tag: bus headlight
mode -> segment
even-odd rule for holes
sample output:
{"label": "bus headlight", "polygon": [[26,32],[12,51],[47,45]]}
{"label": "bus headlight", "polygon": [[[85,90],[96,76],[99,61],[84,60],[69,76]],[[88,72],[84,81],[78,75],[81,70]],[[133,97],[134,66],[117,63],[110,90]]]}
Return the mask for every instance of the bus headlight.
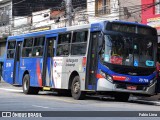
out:
{"label": "bus headlight", "polygon": [[111,82],[113,82],[113,80],[111,76],[110,75],[106,75],[106,79]]}
{"label": "bus headlight", "polygon": [[111,76],[106,73],[102,71],[100,71],[100,74],[107,80],[111,82],[113,82],[113,80]]}

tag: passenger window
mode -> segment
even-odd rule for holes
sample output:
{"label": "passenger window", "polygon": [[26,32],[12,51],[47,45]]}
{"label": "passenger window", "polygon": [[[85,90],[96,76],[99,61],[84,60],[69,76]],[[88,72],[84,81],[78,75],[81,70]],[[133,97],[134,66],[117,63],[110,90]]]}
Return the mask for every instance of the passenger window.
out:
{"label": "passenger window", "polygon": [[79,42],[86,42],[87,40],[88,31],[84,31],[80,32],[74,32],[73,37],[72,43]]}
{"label": "passenger window", "polygon": [[22,57],[32,57],[32,48],[23,48],[22,53]]}
{"label": "passenger window", "polygon": [[35,38],[34,42],[34,46],[44,46],[44,44],[45,38],[43,37],[38,37],[40,38]]}
{"label": "passenger window", "polygon": [[33,51],[32,56],[39,56],[37,57],[42,56],[43,56],[44,47],[44,43],[45,39],[44,37],[37,37],[39,38],[35,38],[34,43]]}
{"label": "passenger window", "polygon": [[69,54],[70,45],[71,37],[71,33],[66,33],[64,34],[60,34],[58,38],[58,43],[56,53],[57,56],[68,56]]}
{"label": "passenger window", "polygon": [[24,40],[24,42],[23,47],[32,47],[33,43],[33,38],[28,38]]}
{"label": "passenger window", "polygon": [[88,35],[88,31],[81,31],[79,32],[74,32],[73,37],[72,43],[71,46],[71,55],[85,55],[86,54],[87,40]]}
{"label": "passenger window", "polygon": [[33,42],[33,38],[26,38],[28,39],[24,39],[23,48],[22,53],[22,57],[32,57],[32,50]]}
{"label": "passenger window", "polygon": [[71,37],[71,33],[67,33],[59,35],[58,42],[58,44],[63,44],[70,43]]}
{"label": "passenger window", "polygon": [[8,49],[15,49],[16,43],[16,41],[8,41]]}
{"label": "passenger window", "polygon": [[15,55],[15,51],[16,41],[8,41],[7,55],[8,60],[9,59],[13,59]]}

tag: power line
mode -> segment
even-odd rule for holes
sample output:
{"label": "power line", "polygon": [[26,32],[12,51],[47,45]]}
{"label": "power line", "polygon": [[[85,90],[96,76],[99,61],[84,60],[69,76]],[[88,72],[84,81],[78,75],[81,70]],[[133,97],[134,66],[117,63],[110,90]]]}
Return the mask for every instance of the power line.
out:
{"label": "power line", "polygon": [[[147,4],[147,5],[140,5],[140,6],[145,6],[142,10],[146,10],[152,7],[157,5],[160,4],[160,3],[152,4],[152,5],[151,4],[149,5]],[[131,14],[134,14],[138,12],[141,11],[141,10],[137,10],[137,9],[135,9],[136,11],[131,12]],[[98,19],[106,19],[106,18],[110,18],[110,16],[109,17],[108,16],[107,17],[101,16],[101,18]],[[91,14],[92,11],[90,12],[90,14],[86,14],[87,15],[89,16],[95,17],[94,15]],[[43,22],[41,22],[46,20],[39,21],[37,23]],[[118,16],[112,16],[112,17],[119,17],[119,15]],[[19,18],[19,19],[24,19],[24,18]],[[40,13],[40,14],[44,14],[45,12],[44,13]],[[125,16],[125,15],[121,15],[121,16]],[[134,7],[134,6],[131,6]],[[28,18],[28,17],[25,17]],[[15,19],[18,20],[18,19]],[[118,13],[116,12],[116,13]],[[48,12],[47,12],[48,13]],[[84,14],[85,15],[85,14]],[[36,16],[36,15],[35,15]],[[36,22],[35,23],[36,23]]]}
{"label": "power line", "polygon": [[12,5],[16,5],[21,3],[27,0],[22,0],[16,3],[12,3]]}

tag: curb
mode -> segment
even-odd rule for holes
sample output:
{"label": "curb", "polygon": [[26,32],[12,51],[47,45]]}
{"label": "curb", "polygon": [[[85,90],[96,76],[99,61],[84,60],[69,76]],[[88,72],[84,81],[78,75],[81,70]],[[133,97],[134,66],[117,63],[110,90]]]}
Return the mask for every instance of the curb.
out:
{"label": "curb", "polygon": [[140,100],[130,100],[133,102],[141,103],[142,104],[146,104],[153,105],[160,106],[160,101],[152,101],[142,100],[138,99]]}

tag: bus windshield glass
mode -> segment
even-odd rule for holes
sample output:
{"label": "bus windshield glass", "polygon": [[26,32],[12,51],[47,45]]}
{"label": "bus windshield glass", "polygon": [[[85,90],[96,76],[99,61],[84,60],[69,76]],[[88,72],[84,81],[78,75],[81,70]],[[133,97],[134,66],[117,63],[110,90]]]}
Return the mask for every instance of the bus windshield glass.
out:
{"label": "bus windshield glass", "polygon": [[132,36],[128,36],[120,34],[110,34],[108,35],[104,35],[104,40],[105,44],[103,44],[102,55],[102,60],[109,63],[122,65],[140,67],[155,67],[154,52],[154,41],[156,42],[152,37]]}

